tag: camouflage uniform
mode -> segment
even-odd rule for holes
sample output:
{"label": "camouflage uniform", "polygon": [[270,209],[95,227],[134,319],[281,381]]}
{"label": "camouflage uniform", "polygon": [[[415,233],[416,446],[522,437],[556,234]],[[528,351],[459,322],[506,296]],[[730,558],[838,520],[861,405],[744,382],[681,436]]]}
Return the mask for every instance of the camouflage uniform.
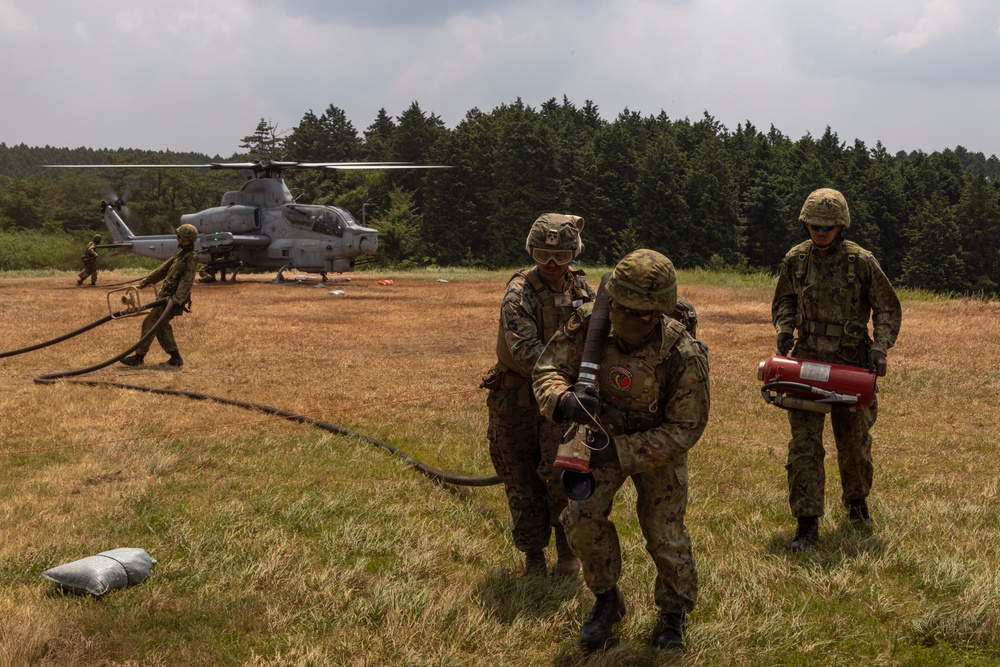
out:
{"label": "camouflage uniform", "polygon": [[[595,493],[585,501],[571,501],[560,517],[573,550],[582,561],[586,584],[598,596],[616,588],[621,572],[621,552],[617,532],[609,517],[614,496],[627,477],[631,477],[637,491],[637,514],[647,547],[656,567],[655,601],[663,613],[687,614],[694,606],[697,595],[697,571],[684,519],[687,503],[687,451],[698,441],[706,425],[709,411],[709,376],[706,345],[689,334],[684,325],[673,318],[657,314],[651,336],[637,350],[624,343],[611,327],[597,375],[601,401],[596,417],[613,439],[619,462],[597,463],[595,454],[590,467],[595,479]],[[550,340],[535,366],[533,386],[542,414],[551,419],[558,418],[559,398],[576,383],[593,305],[589,303],[576,311]]]}
{"label": "camouflage uniform", "polygon": [[524,552],[540,550],[549,544],[553,526],[557,531],[557,539],[562,539],[558,516],[566,504],[566,496],[551,466],[564,430],[541,416],[531,388],[531,371],[546,342],[572,311],[586,301],[592,301],[594,294],[582,271],[567,271],[564,291],[558,292],[549,291],[533,268],[520,271],[509,280],[501,307],[497,346],[498,362],[483,383],[490,391],[488,398],[490,455],[495,469],[503,481],[513,522],[513,537],[516,548]]}
{"label": "camouflage uniform", "polygon": [[[841,232],[823,252],[810,240],[793,247],[782,261],[772,304],[772,320],[777,334],[792,334],[798,330],[798,339],[789,357],[862,367],[869,367],[869,349],[885,353],[895,343],[901,324],[901,306],[895,291],[873,255],[855,243],[844,239]],[[787,472],[790,506],[794,517],[818,517],[824,515],[825,455],[823,444],[824,413],[789,409],[788,416],[792,436],[788,446]],[[831,422],[836,443],[844,504],[863,501],[869,494],[873,479],[872,440],[869,432],[877,417],[877,396],[872,405],[859,412],[831,412]],[[867,332],[870,315],[873,326],[872,336]]]}
{"label": "camouflage uniform", "polygon": [[92,285],[96,285],[98,275],[97,262],[99,255],[96,249],[96,243],[100,243],[99,236],[94,240],[88,243],[84,253],[81,257],[84,266],[84,270],[79,273],[78,278],[77,285],[81,285],[89,275],[90,276]]}
{"label": "camouflage uniform", "polygon": [[[178,248],[177,252],[141,281],[139,285],[140,289],[162,280],[163,282],[157,294],[157,298],[171,298],[176,304],[168,319],[157,331],[156,338],[163,350],[168,353],[177,353],[178,349],[170,322],[175,317],[183,314],[183,308],[190,303],[190,292],[198,271],[199,263],[192,246]],[[142,335],[146,334],[155,324],[163,313],[165,306],[159,306],[150,310],[142,325]],[[152,342],[148,341],[135,350],[136,355],[146,355]]]}

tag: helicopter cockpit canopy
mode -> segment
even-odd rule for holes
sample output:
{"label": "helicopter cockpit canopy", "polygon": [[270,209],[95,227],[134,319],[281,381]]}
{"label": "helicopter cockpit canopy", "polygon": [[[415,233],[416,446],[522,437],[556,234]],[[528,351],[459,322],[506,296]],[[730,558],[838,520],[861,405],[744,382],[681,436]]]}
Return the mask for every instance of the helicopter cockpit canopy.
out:
{"label": "helicopter cockpit canopy", "polygon": [[297,228],[342,238],[345,227],[350,227],[354,221],[352,216],[345,211],[331,207],[311,205],[285,205],[284,210],[284,216],[288,223]]}

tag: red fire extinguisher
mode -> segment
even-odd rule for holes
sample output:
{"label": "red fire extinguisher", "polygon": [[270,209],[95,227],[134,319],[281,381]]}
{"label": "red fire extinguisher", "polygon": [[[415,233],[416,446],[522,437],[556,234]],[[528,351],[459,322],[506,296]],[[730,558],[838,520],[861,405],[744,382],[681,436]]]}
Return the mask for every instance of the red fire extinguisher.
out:
{"label": "red fire extinguisher", "polygon": [[794,409],[825,413],[858,411],[873,404],[875,393],[876,373],[863,368],[787,357],[776,355],[758,365],[758,379],[764,383],[761,390],[764,400],[769,404],[788,409]]}

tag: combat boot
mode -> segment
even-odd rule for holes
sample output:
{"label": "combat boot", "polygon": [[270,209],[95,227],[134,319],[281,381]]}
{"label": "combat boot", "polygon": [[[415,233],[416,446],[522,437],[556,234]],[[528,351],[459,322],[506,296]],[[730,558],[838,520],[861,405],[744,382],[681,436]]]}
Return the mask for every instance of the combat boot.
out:
{"label": "combat boot", "polygon": [[83,279],[80,279],[76,282],[77,286],[82,286],[83,282]]}
{"label": "combat boot", "polygon": [[547,573],[547,564],[543,550],[532,550],[525,553],[525,567],[522,576],[525,577],[545,576]]}
{"label": "combat boot", "polygon": [[172,366],[182,366],[184,362],[180,355],[178,351],[170,352],[170,357],[167,363]]}
{"label": "combat boot", "polygon": [[790,552],[800,552],[811,548],[818,540],[818,517],[797,517],[798,524],[795,536],[791,541],[789,545]]}
{"label": "combat boot", "polygon": [[144,354],[135,353],[131,356],[123,358],[120,362],[128,366],[138,366],[144,364]]}
{"label": "combat boot", "polygon": [[557,529],[555,542],[558,557],[557,562],[553,570],[553,575],[555,576],[568,578],[577,576],[579,572],[581,564],[580,560],[574,555],[568,543],[563,530]]}
{"label": "combat boot", "polygon": [[675,613],[661,612],[660,618],[654,638],[654,642],[657,647],[661,649],[672,648],[682,648],[683,644],[683,636],[686,626],[686,615],[683,613]]}
{"label": "combat boot", "polygon": [[596,595],[596,600],[593,608],[581,628],[580,637],[581,644],[588,650],[595,650],[603,647],[610,637],[612,628],[627,613],[624,598],[617,586],[608,591]]}
{"label": "combat boot", "polygon": [[855,526],[867,526],[871,524],[871,519],[866,499],[862,498],[857,500],[850,500],[846,502],[849,519]]}

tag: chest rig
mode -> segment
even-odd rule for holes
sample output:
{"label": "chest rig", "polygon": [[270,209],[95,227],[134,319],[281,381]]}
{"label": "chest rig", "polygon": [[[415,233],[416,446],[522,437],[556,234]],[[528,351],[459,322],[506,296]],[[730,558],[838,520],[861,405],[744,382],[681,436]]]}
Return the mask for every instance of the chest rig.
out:
{"label": "chest rig", "polygon": [[[538,297],[534,305],[532,315],[538,327],[540,342],[547,343],[563,323],[579,305],[590,300],[588,293],[578,283],[578,274],[572,271],[567,272],[565,290],[561,292],[554,292],[547,287],[533,268],[520,270],[511,279],[522,276],[535,292]],[[498,332],[496,348],[499,363],[503,370],[518,373],[519,364],[515,361],[508,347],[502,323]]]}
{"label": "chest rig", "polygon": [[610,435],[624,435],[651,429],[661,424],[663,420],[663,412],[660,403],[660,383],[655,369],[668,358],[685,331],[684,325],[676,320],[666,317],[661,319],[662,339],[661,345],[652,354],[646,353],[641,356],[624,353],[618,349],[613,337],[609,337],[605,343],[602,359],[598,373],[598,385],[602,403],[599,415],[600,422]]}
{"label": "chest rig", "polygon": [[867,314],[861,315],[861,297],[862,287],[858,272],[862,248],[855,243],[845,240],[837,252],[844,258],[842,274],[833,276],[822,276],[813,254],[813,247],[803,248],[794,258],[794,286],[799,305],[795,326],[803,337],[815,336],[834,340],[839,343],[837,353],[842,360],[852,364],[861,362],[865,347],[868,343]]}

